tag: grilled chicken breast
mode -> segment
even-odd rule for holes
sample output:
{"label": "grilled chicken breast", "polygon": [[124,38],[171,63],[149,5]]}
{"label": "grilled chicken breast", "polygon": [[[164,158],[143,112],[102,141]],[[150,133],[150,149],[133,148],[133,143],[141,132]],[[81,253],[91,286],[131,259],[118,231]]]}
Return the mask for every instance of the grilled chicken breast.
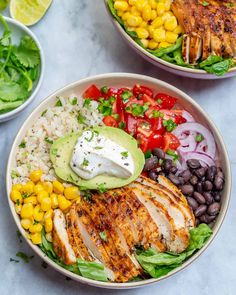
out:
{"label": "grilled chicken breast", "polygon": [[189,229],[195,226],[194,216],[183,195],[174,185],[163,176],[159,176],[158,183],[153,181],[146,177],[140,176],[137,180],[125,187],[117,189],[110,190],[102,194],[92,193],[92,201],[89,202],[82,199],[79,203],[74,203],[67,213],[65,218],[60,210],[55,210],[57,211],[54,217],[54,239],[53,245],[57,254],[65,263],[70,264],[75,263],[77,257],[89,261],[94,261],[102,263],[109,279],[118,282],[125,282],[139,275],[143,275],[143,271],[135,257],[135,247],[140,246],[146,249],[151,247],[155,249],[159,252],[170,251],[175,253],[179,253],[183,251],[188,247],[189,241]]}
{"label": "grilled chicken breast", "polygon": [[196,64],[200,57],[203,60],[212,55],[216,55],[224,57],[229,57],[236,58],[236,1],[232,0],[208,0],[203,3],[205,1],[191,0],[174,0],[172,4],[172,9],[179,22],[182,26],[185,33],[183,37],[182,52],[183,58],[186,63],[192,64]]}

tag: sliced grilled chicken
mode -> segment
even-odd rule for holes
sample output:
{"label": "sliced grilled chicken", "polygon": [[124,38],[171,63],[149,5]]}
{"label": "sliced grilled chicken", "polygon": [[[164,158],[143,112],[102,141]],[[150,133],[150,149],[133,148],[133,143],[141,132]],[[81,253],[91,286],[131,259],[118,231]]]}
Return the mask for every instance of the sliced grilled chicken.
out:
{"label": "sliced grilled chicken", "polygon": [[70,243],[69,244],[68,234],[66,228],[66,221],[64,215],[61,210],[57,209],[58,210],[54,210],[54,214],[53,223],[54,227],[53,228],[53,247],[55,252],[64,262],[64,263],[69,265],[72,264],[76,263],[76,257],[72,247]]}
{"label": "sliced grilled chicken", "polygon": [[183,39],[182,50],[183,58],[186,63],[195,64],[201,57],[202,61],[211,55],[216,55],[226,57],[236,57],[236,16],[235,1],[225,0],[224,1],[218,0],[211,0],[207,1],[207,5],[203,5],[201,1],[193,0],[174,0],[172,4],[172,9],[179,22],[183,27],[185,34]]}

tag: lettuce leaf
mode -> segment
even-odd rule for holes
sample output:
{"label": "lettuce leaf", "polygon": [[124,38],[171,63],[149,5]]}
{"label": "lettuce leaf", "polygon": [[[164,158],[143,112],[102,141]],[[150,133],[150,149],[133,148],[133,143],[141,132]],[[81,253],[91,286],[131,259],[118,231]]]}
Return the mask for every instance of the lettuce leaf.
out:
{"label": "lettuce leaf", "polygon": [[180,48],[181,48],[182,44],[183,37],[182,36],[178,38],[175,44],[172,45],[164,48],[160,48],[155,50],[146,50],[151,53],[157,57],[161,58],[163,56],[167,54],[172,53]]}
{"label": "lettuce leaf", "polygon": [[222,57],[210,56],[205,61],[201,62],[199,66],[207,72],[213,74],[220,76],[224,75],[233,65],[234,63],[233,59],[223,59]]}
{"label": "lettuce leaf", "polygon": [[190,230],[190,240],[188,248],[183,252],[179,254],[169,253],[161,253],[155,252],[157,251],[153,249],[143,250],[137,250],[136,255],[137,260],[146,272],[154,278],[158,278],[165,275],[174,269],[182,265],[183,262],[188,258],[196,251],[203,247],[203,246],[212,234],[212,231],[207,224],[201,224],[196,228]]}

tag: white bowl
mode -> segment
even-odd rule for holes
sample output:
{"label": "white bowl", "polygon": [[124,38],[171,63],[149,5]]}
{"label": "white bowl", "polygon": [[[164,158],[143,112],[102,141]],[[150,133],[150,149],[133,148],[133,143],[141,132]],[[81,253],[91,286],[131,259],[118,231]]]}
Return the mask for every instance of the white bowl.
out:
{"label": "white bowl", "polygon": [[122,27],[115,19],[110,12],[107,3],[108,0],[104,0],[106,8],[114,26],[128,45],[133,49],[141,56],[148,61],[162,69],[163,69],[172,73],[178,75],[190,78],[203,79],[219,79],[228,78],[236,75],[236,67],[234,67],[230,68],[228,72],[221,76],[217,76],[213,74],[210,74],[203,70],[184,67],[177,65],[173,64],[155,56],[143,48],[134,41],[125,31]]}
{"label": "white bowl", "polygon": [[[207,248],[214,238],[220,228],[225,216],[229,202],[231,189],[231,175],[230,164],[226,149],[222,138],[214,124],[204,110],[191,98],[186,94],[173,86],[162,81],[146,76],[134,74],[117,73],[113,74],[105,74],[81,80],[68,85],[58,90],[43,100],[40,104],[31,114],[26,120],[20,129],[15,139],[9,156],[6,174],[6,183],[8,200],[12,215],[21,233],[25,238],[30,247],[47,263],[63,274],[79,282],[98,287],[114,289],[126,289],[149,285],[169,277],[189,265]],[[16,150],[18,146],[22,141],[28,128],[32,126],[36,118],[40,116],[45,109],[55,105],[56,97],[61,96],[68,96],[71,94],[81,95],[91,84],[95,84],[99,87],[106,85],[114,87],[130,87],[138,83],[168,94],[177,97],[179,101],[187,111],[194,114],[204,125],[208,127],[214,135],[221,160],[221,164],[225,174],[225,186],[222,197],[222,204],[220,213],[213,228],[213,234],[201,250],[200,250],[189,259],[180,267],[174,270],[167,275],[158,279],[148,279],[143,281],[123,283],[101,282],[85,278],[72,273],[59,266],[47,257],[38,247],[33,245],[25,236],[25,232],[21,226],[19,217],[15,211],[13,203],[10,198],[10,193],[12,184],[11,179],[11,171],[15,164],[15,160]]]}
{"label": "white bowl", "polygon": [[[36,95],[42,83],[43,78],[44,74],[45,61],[44,58],[43,50],[37,38],[31,30],[27,28],[27,27],[16,20],[12,19],[8,17],[4,17],[4,18],[8,25],[12,33],[12,38],[13,44],[18,44],[22,35],[28,35],[34,40],[37,45],[39,49],[41,62],[40,63],[40,71],[38,79],[33,83],[33,89],[31,94],[22,105],[13,110],[3,114],[0,114],[0,122],[3,122],[14,118],[15,117],[22,111],[32,102]],[[0,35],[2,35],[3,29],[1,25],[0,30]]]}

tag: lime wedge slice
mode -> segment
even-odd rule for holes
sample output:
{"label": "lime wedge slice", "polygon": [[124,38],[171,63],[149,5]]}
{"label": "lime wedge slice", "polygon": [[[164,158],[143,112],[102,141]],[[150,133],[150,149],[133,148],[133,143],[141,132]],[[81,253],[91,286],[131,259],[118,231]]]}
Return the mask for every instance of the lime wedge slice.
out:
{"label": "lime wedge slice", "polygon": [[44,15],[52,2],[52,0],[11,0],[10,3],[10,13],[11,17],[17,20],[27,26],[30,26],[38,22]]}

